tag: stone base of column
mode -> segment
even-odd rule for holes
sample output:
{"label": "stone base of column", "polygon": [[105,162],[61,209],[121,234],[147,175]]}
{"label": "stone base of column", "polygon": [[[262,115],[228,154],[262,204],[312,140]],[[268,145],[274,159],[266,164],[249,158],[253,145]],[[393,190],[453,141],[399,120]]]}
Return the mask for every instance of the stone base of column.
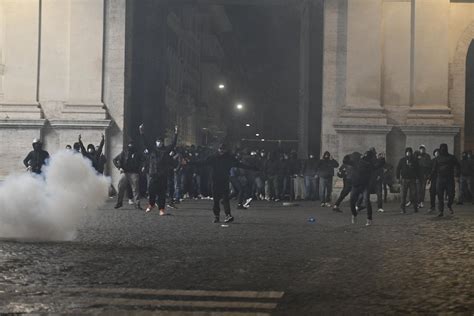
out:
{"label": "stone base of column", "polygon": [[42,119],[42,114],[41,109],[39,103],[2,103],[0,106],[0,119],[10,120],[35,120]]}
{"label": "stone base of column", "polygon": [[373,146],[378,152],[386,152],[386,138],[392,127],[388,125],[367,125],[355,123],[350,124],[334,124],[334,127],[338,135],[338,159],[341,160],[346,155],[356,151],[362,153],[363,153]]}
{"label": "stone base of column", "polygon": [[65,120],[86,120],[90,121],[97,120],[107,120],[107,115],[104,104],[100,103],[65,103],[63,111],[62,109],[61,118]]}
{"label": "stone base of column", "polygon": [[17,172],[21,172],[25,170],[25,168],[22,162],[25,157],[32,149],[32,141],[36,138],[42,138],[45,121],[44,119],[0,119],[0,139],[2,140],[0,143],[0,179],[3,179],[10,174]]}
{"label": "stone base of column", "polygon": [[383,126],[387,124],[387,116],[383,108],[379,107],[362,108],[354,107],[344,107],[339,115],[339,118],[337,124],[343,124],[353,125],[353,124],[365,126],[366,125],[370,125]]}
{"label": "stone base of column", "polygon": [[59,149],[65,148],[66,145],[71,145],[78,141],[78,135],[81,134],[85,146],[90,143],[96,145],[100,144],[101,134],[106,134],[106,132],[111,123],[111,120],[50,120],[49,122],[53,131],[56,132],[57,137],[56,141],[59,146]]}
{"label": "stone base of column", "polygon": [[406,147],[412,147],[414,150],[419,148],[421,144],[425,145],[427,152],[431,155],[434,149],[438,148],[441,143],[447,143],[451,153],[453,153],[455,142],[455,137],[459,134],[460,130],[460,126],[450,126],[428,125],[407,125],[400,127],[402,131],[406,137]]}
{"label": "stone base of column", "polygon": [[419,125],[442,126],[451,126],[454,124],[454,120],[453,115],[450,108],[444,105],[414,105],[410,110],[408,114],[406,124],[409,125]]}

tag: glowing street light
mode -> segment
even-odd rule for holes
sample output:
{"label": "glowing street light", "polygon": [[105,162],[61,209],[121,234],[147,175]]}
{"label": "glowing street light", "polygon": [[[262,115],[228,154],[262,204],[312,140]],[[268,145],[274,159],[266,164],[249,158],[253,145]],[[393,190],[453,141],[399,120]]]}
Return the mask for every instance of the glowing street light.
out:
{"label": "glowing street light", "polygon": [[246,125],[246,127],[250,127],[251,126],[248,122]]}
{"label": "glowing street light", "polygon": [[221,83],[221,84],[218,85],[218,88],[221,90],[225,89],[225,85]]}
{"label": "glowing street light", "polygon": [[261,141],[264,142],[266,140],[262,138]]}
{"label": "glowing street light", "polygon": [[255,136],[258,137],[261,135],[258,133],[256,133]]}
{"label": "glowing street light", "polygon": [[239,103],[236,105],[236,108],[239,110],[243,110],[244,107],[243,104]]}

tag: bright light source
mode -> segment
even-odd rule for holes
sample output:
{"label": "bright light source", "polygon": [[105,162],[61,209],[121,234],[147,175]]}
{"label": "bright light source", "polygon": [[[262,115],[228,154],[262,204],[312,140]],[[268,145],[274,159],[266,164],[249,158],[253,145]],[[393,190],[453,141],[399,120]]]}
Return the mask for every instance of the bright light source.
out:
{"label": "bright light source", "polygon": [[224,84],[220,84],[219,83],[218,88],[221,90],[225,89],[225,85]]}
{"label": "bright light source", "polygon": [[248,122],[246,125],[246,127],[250,127],[251,126]]}
{"label": "bright light source", "polygon": [[238,110],[242,110],[243,108],[243,104],[240,103],[236,105],[236,107]]}
{"label": "bright light source", "polygon": [[266,140],[262,138],[261,141],[264,142]]}
{"label": "bright light source", "polygon": [[254,135],[257,137],[259,137],[261,135],[258,133]]}

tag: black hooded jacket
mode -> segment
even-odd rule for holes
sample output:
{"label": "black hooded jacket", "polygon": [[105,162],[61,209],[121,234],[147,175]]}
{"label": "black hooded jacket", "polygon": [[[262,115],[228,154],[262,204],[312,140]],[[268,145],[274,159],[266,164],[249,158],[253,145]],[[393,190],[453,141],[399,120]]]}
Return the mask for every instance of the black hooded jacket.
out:
{"label": "black hooded jacket", "polygon": [[332,178],[334,175],[334,169],[338,167],[339,167],[339,163],[336,160],[328,158],[324,158],[325,157],[329,157],[329,152],[326,151],[323,155],[323,159],[319,160],[317,168],[318,168],[318,174],[320,178],[329,179],[327,178]]}
{"label": "black hooded jacket", "polygon": [[99,145],[99,147],[97,151],[94,147],[94,151],[91,153],[89,153],[84,146],[82,140],[79,140],[78,144],[79,143],[82,155],[91,161],[94,168],[94,169],[100,173],[100,161],[104,145],[104,139],[102,139]]}
{"label": "black hooded jacket", "polygon": [[353,178],[352,183],[354,187],[365,187],[370,189],[371,184],[372,175],[376,170],[383,166],[379,166],[375,155],[372,151],[368,151],[364,156],[359,158],[358,155],[353,155],[351,159],[350,163],[353,167]]}
{"label": "black hooded jacket", "polygon": [[31,167],[32,172],[37,174],[41,174],[42,170],[42,168],[45,164],[47,159],[49,159],[49,153],[41,148],[36,148],[36,149],[30,152],[26,157],[23,162],[26,168]]}
{"label": "black hooded jacket", "polygon": [[441,144],[438,157],[434,158],[432,173],[432,178],[441,177],[451,179],[460,174],[460,166],[459,162],[455,156],[448,153],[448,146],[445,144]]}
{"label": "black hooded jacket", "polygon": [[177,143],[177,139],[178,135],[175,133],[173,141],[169,146],[164,146],[159,148],[142,133],[142,140],[145,146],[148,151],[148,174],[151,176],[168,176],[170,169],[173,169],[175,165],[175,161],[173,159],[170,155],[171,151],[175,149]]}
{"label": "black hooded jacket", "polygon": [[409,158],[406,156],[400,159],[396,170],[396,175],[397,179],[410,179],[412,180],[419,179],[421,175],[421,171],[418,160],[413,154],[413,151],[411,148],[407,148],[404,153],[411,152],[412,154]]}

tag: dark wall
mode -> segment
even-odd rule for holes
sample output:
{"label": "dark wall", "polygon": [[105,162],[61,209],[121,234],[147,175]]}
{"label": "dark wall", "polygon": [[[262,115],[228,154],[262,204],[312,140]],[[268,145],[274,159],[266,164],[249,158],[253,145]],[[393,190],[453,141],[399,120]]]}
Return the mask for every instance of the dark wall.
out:
{"label": "dark wall", "polygon": [[470,45],[467,56],[466,65],[466,89],[465,112],[465,123],[464,136],[465,134],[464,143],[464,147],[467,151],[469,149],[474,150],[474,40]]}

